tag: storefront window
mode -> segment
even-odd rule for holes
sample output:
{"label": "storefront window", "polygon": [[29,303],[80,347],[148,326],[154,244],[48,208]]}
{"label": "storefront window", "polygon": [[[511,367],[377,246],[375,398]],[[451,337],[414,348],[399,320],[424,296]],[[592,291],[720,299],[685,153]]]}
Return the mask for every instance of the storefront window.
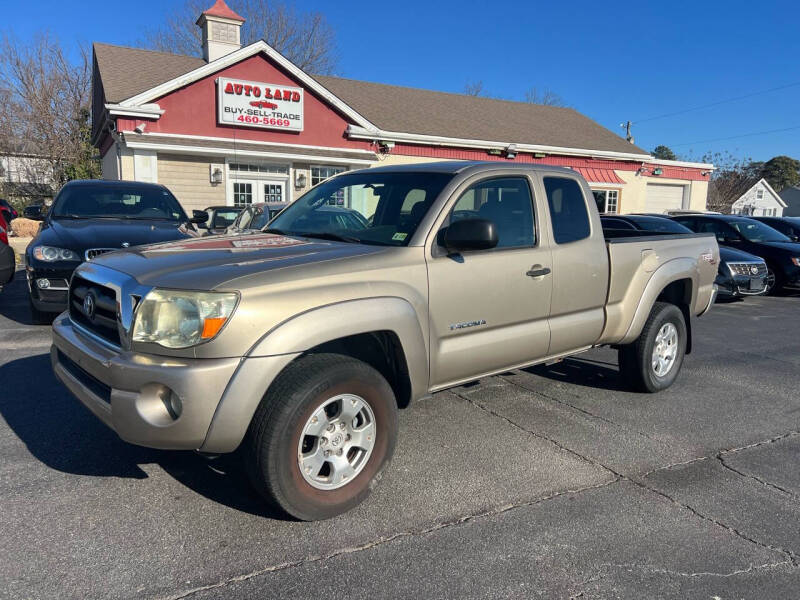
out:
{"label": "storefront window", "polygon": [[618,206],[619,190],[592,190],[597,206],[598,210],[601,214],[605,213],[614,214],[618,213]]}
{"label": "storefront window", "polygon": [[263,164],[235,163],[230,163],[229,168],[231,172],[243,173],[247,172],[288,175],[288,166]]}
{"label": "storefront window", "polygon": [[[312,187],[339,173],[341,173],[347,170],[345,167],[319,166],[311,166],[311,183]],[[345,204],[345,198],[344,191],[341,190],[329,199],[329,204],[341,206]]]}
{"label": "storefront window", "polygon": [[233,196],[235,206],[249,206],[253,201],[253,187],[251,183],[243,183],[233,182]]}
{"label": "storefront window", "polygon": [[312,187],[333,176],[339,173],[341,173],[347,170],[345,167],[323,166],[311,166],[311,183]]}

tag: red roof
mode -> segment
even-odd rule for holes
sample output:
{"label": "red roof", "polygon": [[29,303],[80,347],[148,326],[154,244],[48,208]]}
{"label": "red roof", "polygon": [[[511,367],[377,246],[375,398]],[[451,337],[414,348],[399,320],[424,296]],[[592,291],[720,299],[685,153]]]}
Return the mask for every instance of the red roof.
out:
{"label": "red roof", "polygon": [[600,183],[623,184],[625,183],[615,172],[614,170],[608,169],[574,167],[589,183]]}
{"label": "red roof", "polygon": [[244,22],[246,20],[228,7],[224,0],[217,0],[213,6],[202,13],[203,15],[220,17]]}

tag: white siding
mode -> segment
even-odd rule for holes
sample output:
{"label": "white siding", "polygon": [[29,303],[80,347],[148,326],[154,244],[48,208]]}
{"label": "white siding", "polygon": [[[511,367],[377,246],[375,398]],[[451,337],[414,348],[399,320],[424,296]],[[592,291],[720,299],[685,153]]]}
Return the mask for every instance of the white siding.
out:
{"label": "white siding", "polygon": [[186,211],[190,214],[192,209],[202,210],[209,206],[226,204],[225,183],[211,184],[209,167],[211,163],[220,164],[219,158],[207,158],[185,155],[175,155],[159,154],[158,159],[158,167],[159,183],[166,186],[178,199]]}
{"label": "white siding", "polygon": [[732,206],[731,212],[734,214],[744,214],[756,216],[783,216],[783,208],[780,203],[771,192],[764,184],[763,180],[758,182],[737,200]]}

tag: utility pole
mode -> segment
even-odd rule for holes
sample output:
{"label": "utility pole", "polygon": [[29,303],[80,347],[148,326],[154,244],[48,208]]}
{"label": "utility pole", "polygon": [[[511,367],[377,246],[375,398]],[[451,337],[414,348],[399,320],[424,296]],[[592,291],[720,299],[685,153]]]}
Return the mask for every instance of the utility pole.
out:
{"label": "utility pole", "polygon": [[631,133],[632,122],[629,119],[627,122],[620,125],[622,127],[626,129],[626,139],[629,143],[634,144],[634,138]]}

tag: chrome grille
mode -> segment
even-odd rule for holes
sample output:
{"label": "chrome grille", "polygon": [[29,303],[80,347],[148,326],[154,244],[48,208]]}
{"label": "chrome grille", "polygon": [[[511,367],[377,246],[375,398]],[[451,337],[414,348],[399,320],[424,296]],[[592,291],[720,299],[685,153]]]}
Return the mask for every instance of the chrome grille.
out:
{"label": "chrome grille", "polygon": [[116,293],[113,289],[74,275],[70,284],[69,303],[69,312],[71,320],[93,334],[116,346],[120,346],[120,337],[118,323],[118,306]]}
{"label": "chrome grille", "polygon": [[767,268],[764,262],[742,262],[738,263],[727,263],[732,274],[741,276],[754,277],[765,277],[767,274]]}
{"label": "chrome grille", "polygon": [[89,261],[98,256],[119,249],[115,248],[93,248],[85,251],[85,260]]}

